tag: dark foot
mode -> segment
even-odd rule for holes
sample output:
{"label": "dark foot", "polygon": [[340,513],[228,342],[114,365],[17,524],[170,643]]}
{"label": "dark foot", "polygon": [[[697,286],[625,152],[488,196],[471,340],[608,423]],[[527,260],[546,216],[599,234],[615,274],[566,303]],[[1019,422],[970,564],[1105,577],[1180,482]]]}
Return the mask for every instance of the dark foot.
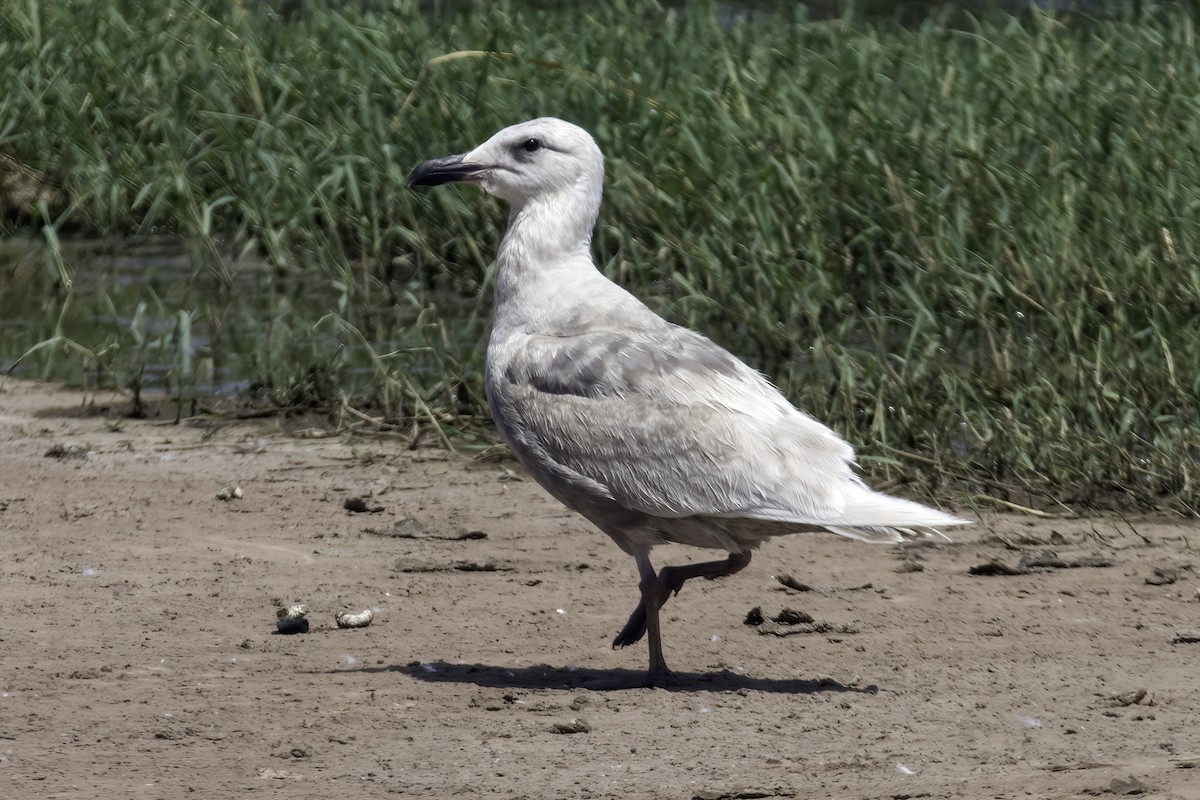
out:
{"label": "dark foot", "polygon": [[[653,592],[657,602],[657,608],[661,608],[672,595],[677,595],[686,581],[699,576],[711,580],[736,573],[749,564],[751,559],[751,552],[733,553],[725,560],[681,566],[665,566],[657,575]],[[641,640],[646,632],[647,617],[646,612],[646,603],[644,599],[636,607],[625,625],[613,640],[612,647],[616,649],[631,645]]]}
{"label": "dark foot", "polygon": [[613,640],[612,645],[613,649],[629,646],[639,641],[644,635],[646,631],[646,612],[644,603],[640,602],[625,625]]}

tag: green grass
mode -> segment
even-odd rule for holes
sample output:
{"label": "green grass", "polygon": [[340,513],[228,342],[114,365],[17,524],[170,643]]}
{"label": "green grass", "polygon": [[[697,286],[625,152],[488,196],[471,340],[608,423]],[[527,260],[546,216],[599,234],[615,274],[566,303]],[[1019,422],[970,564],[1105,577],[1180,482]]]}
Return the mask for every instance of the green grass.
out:
{"label": "green grass", "polygon": [[[483,411],[480,368],[487,307],[487,267],[505,225],[502,205],[465,188],[417,194],[403,186],[409,168],[428,157],[466,150],[506,124],[549,113],[591,129],[608,156],[609,183],[594,248],[604,270],[674,321],[700,329],[767,372],[791,399],[857,443],[866,472],[929,491],[1002,507],[1173,509],[1195,514],[1200,447],[1200,236],[1200,61],[1192,19],[1180,9],[1153,8],[1136,17],[1064,21],[1047,16],[934,17],[917,26],[855,19],[809,22],[789,4],[775,18],[733,24],[697,3],[683,13],[632,0],[587,10],[513,4],[328,3],[311,2],[289,22],[237,1],[143,4],[125,0],[45,4],[27,0],[0,11],[0,204],[5,226],[43,236],[43,257],[1,269],[24,273],[49,338],[64,328],[60,310],[89,264],[63,257],[62,238],[173,230],[187,246],[196,269],[182,298],[161,308],[163,326],[184,312],[191,330],[218,329],[253,263],[261,306],[241,313],[249,375],[278,395],[338,406],[344,393],[373,395],[375,413],[399,423],[417,417],[453,430]],[[128,328],[75,325],[70,341],[109,354],[108,379],[127,382],[139,363]],[[48,347],[20,366],[46,363]]]}

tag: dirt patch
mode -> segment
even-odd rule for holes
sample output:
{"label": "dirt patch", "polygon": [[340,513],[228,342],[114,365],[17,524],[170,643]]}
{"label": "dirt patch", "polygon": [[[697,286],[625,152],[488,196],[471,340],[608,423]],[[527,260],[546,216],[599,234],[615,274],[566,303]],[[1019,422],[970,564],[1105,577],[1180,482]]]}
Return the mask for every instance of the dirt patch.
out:
{"label": "dirt patch", "polygon": [[[671,689],[599,693],[582,688],[586,678],[644,670],[645,646],[614,652],[608,645],[636,602],[635,566],[609,540],[502,464],[481,464],[437,450],[389,451],[385,440],[291,437],[268,420],[242,423],[123,421],[82,414],[77,393],[10,379],[0,390],[0,778],[6,797],[447,797],[548,798],[843,797],[852,798],[1199,797],[1200,707],[1196,644],[1185,641],[1200,625],[1193,554],[1200,538],[1193,521],[988,518],[948,543],[878,548],[820,534],[769,542],[744,572],[724,581],[690,583],[664,610],[665,656],[682,681]],[[306,604],[308,632],[279,636],[275,609]],[[658,565],[713,557],[702,551],[664,547]],[[372,610],[370,626],[341,630],[334,614]],[[781,635],[766,635],[743,621],[756,605]],[[973,565],[1013,565],[1015,574],[972,575]],[[385,510],[366,515],[345,508],[352,497]],[[217,499],[229,486],[243,489],[241,498]]]}

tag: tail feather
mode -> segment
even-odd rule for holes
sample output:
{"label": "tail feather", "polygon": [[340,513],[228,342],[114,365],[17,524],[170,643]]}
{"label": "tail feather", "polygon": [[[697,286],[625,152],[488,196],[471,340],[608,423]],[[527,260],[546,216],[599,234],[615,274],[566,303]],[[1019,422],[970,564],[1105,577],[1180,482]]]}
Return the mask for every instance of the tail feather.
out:
{"label": "tail feather", "polygon": [[847,503],[839,519],[830,521],[825,527],[833,533],[868,543],[894,543],[910,539],[936,537],[947,538],[937,529],[971,524],[965,520],[915,502],[874,492],[865,486],[857,486],[846,496]]}
{"label": "tail feather", "polygon": [[889,544],[923,538],[940,538],[948,541],[950,539],[939,530],[934,528],[917,529],[909,528],[873,527],[855,527],[835,525],[827,525],[826,530],[844,537],[872,544]]}

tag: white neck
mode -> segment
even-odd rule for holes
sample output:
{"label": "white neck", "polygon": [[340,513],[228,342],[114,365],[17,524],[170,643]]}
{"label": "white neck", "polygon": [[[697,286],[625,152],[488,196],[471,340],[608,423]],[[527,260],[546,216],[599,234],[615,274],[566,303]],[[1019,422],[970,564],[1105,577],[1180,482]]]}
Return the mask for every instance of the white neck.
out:
{"label": "white neck", "polygon": [[582,186],[574,186],[554,194],[538,196],[512,206],[507,230],[497,254],[497,300],[501,301],[514,295],[520,285],[535,285],[549,273],[565,269],[577,272],[581,270],[596,271],[590,253],[592,232],[599,209],[600,191],[593,192]]}

